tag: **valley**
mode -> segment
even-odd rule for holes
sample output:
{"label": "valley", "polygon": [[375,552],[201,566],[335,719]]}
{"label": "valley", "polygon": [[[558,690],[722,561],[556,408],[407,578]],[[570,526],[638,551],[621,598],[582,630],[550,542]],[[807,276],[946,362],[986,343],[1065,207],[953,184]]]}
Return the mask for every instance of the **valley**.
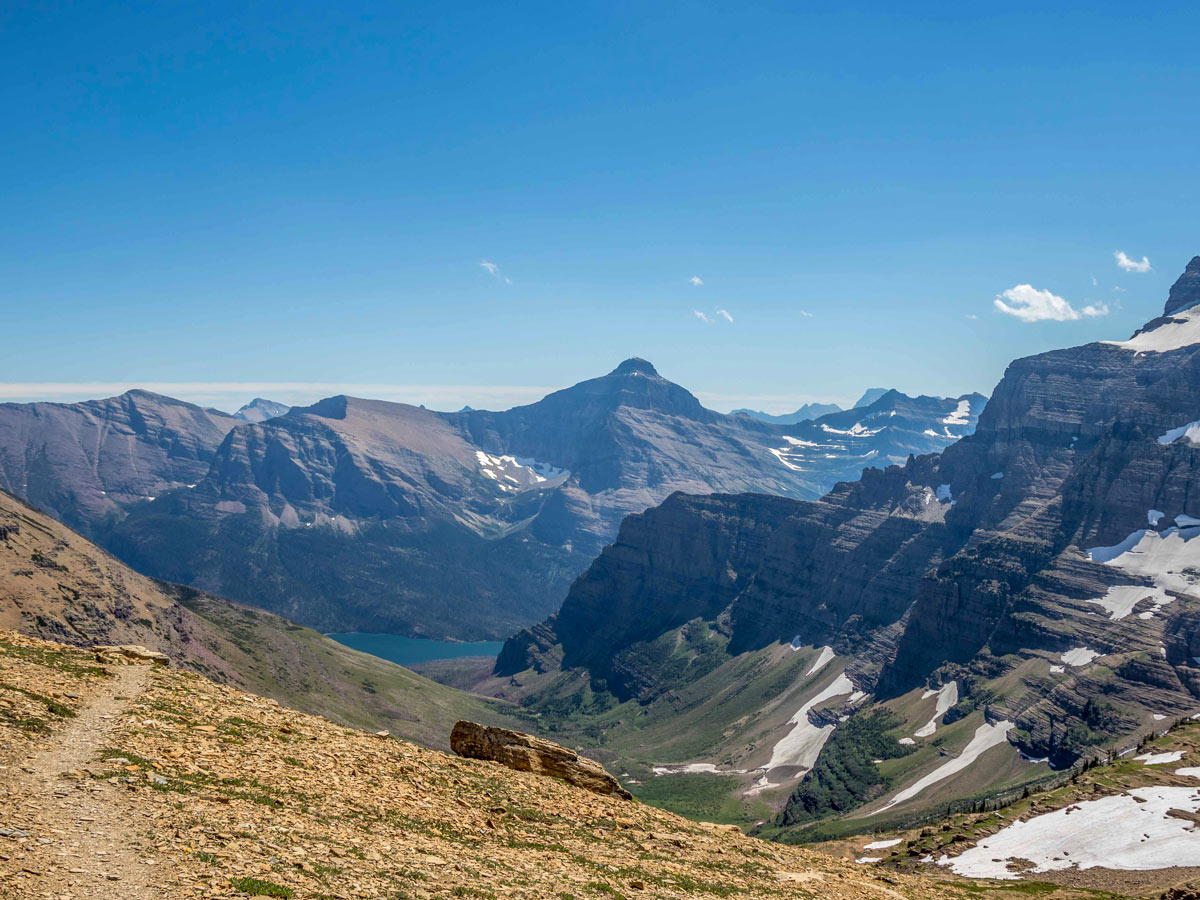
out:
{"label": "valley", "polygon": [[[778,840],[813,840],[825,834],[875,830],[926,821],[1036,785],[1097,758],[1134,747],[1157,726],[1200,710],[1200,546],[1191,489],[1197,456],[1187,431],[1194,418],[1193,344],[1175,342],[1188,328],[1187,308],[1200,301],[1197,257],[1172,289],[1165,316],[1152,320],[1132,342],[1093,344],[1015,361],[984,410],[975,433],[937,455],[917,457],[836,487],[817,503],[752,495],[671,496],[660,506],[629,517],[552,617],[508,640],[483,691],[519,704],[547,731],[586,743],[636,791],[664,805],[746,825]],[[1140,351],[1150,336],[1167,350]]]}

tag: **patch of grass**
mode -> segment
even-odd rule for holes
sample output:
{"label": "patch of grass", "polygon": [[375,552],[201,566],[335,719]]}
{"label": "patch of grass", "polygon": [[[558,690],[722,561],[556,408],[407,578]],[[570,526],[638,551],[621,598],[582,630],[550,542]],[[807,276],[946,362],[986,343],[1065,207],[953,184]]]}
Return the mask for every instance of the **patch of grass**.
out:
{"label": "patch of grass", "polygon": [[51,698],[26,689],[4,682],[0,682],[0,689],[6,689],[23,695],[32,700],[42,703],[51,714],[65,718],[75,717],[76,713],[69,707]]}
{"label": "patch of grass", "polygon": [[691,819],[730,824],[741,822],[740,808],[730,808],[731,793],[737,782],[731,776],[706,774],[666,775],[652,778],[639,785],[631,786],[638,799],[646,804],[670,810]]}
{"label": "patch of grass", "polygon": [[230,880],[230,884],[238,891],[253,896],[262,896],[280,898],[292,898],[295,894],[293,889],[276,883],[251,877],[235,877]]}

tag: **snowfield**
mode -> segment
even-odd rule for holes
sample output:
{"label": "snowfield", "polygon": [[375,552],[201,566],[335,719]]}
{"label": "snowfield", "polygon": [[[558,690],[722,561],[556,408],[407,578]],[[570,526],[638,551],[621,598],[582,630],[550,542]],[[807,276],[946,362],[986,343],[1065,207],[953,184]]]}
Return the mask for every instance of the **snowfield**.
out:
{"label": "snowfield", "polygon": [[1186,424],[1170,430],[1157,438],[1159,444],[1166,445],[1185,438],[1189,443],[1196,444],[1200,444],[1200,419]]}
{"label": "snowfield", "polygon": [[978,727],[972,739],[959,756],[949,761],[898,793],[878,811],[884,812],[899,804],[917,796],[929,787],[966,769],[988,750],[999,745],[1006,743],[1008,733],[1014,726],[1013,722],[1007,720],[994,724],[983,724]]}
{"label": "snowfield", "polygon": [[1173,526],[1161,532],[1145,529],[1136,530],[1117,545],[1089,549],[1088,555],[1090,559],[1119,569],[1129,575],[1149,579],[1152,587],[1120,586],[1110,588],[1104,598],[1087,601],[1103,606],[1114,620],[1129,614],[1136,603],[1145,597],[1153,603],[1153,609],[1140,614],[1140,618],[1149,618],[1153,613],[1174,601],[1169,592],[1189,593],[1200,581],[1195,574],[1200,568],[1200,541],[1193,540],[1200,532],[1200,520],[1181,514],[1175,517]]}
{"label": "snowfield", "polygon": [[1200,813],[1200,787],[1159,787],[1132,788],[1127,793],[1079,803],[1009,826],[956,857],[943,856],[936,862],[965,877],[1015,879],[1019,876],[1006,868],[1010,860],[1030,860],[1035,873],[1074,868],[1085,869],[1099,867],[1122,870],[1143,870],[1194,865],[1200,860],[1200,832],[1190,820],[1167,815],[1172,810]]}
{"label": "snowfield", "polygon": [[1191,315],[1180,313],[1174,314],[1171,321],[1150,331],[1143,332],[1126,341],[1107,341],[1101,342],[1136,352],[1167,352],[1200,343],[1200,314],[1190,311]]}
{"label": "snowfield", "polygon": [[1183,754],[1183,750],[1153,754],[1148,753],[1137,756],[1132,759],[1143,762],[1145,766],[1155,765],[1159,765],[1181,761]]}
{"label": "snowfield", "polygon": [[956,409],[948,416],[940,420],[943,425],[964,425],[969,424],[969,419],[971,412],[969,400],[964,399],[959,401]]}
{"label": "snowfield", "polygon": [[809,721],[808,714],[811,709],[833,698],[848,695],[851,703],[865,699],[866,694],[856,689],[853,683],[845,673],[841,673],[835,680],[802,706],[789,720],[792,728],[773,748],[771,759],[764,768],[768,770],[783,766],[799,766],[810,770],[815,763],[818,755],[834,729],[834,725],[818,726]]}
{"label": "snowfield", "polygon": [[475,455],[482,474],[496,483],[501,490],[510,492],[532,487],[569,474],[567,471],[530,458],[521,458],[508,455],[497,456],[476,450]]}
{"label": "snowfield", "polygon": [[950,681],[937,691],[925,691],[921,699],[928,699],[936,695],[937,699],[934,714],[928,722],[914,733],[914,737],[919,737],[923,738],[931,736],[935,733],[939,719],[950,709],[958,703],[958,686],[956,681]]}
{"label": "snowfield", "polygon": [[805,677],[813,675],[817,673],[836,657],[833,649],[828,646],[824,646],[811,667],[806,673]]}
{"label": "snowfield", "polygon": [[895,838],[897,839],[892,839],[876,841],[865,845],[864,850],[874,850],[885,849],[900,844],[903,839],[901,838]]}

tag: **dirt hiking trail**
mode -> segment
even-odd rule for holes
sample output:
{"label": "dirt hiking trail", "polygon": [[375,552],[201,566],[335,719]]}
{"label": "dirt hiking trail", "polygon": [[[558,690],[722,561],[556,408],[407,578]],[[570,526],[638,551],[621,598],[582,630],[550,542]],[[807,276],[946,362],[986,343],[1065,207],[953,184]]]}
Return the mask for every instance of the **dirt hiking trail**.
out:
{"label": "dirt hiking trail", "polygon": [[109,733],[132,699],[144,692],[152,673],[148,665],[123,665],[90,697],[90,702],[56,732],[53,744],[0,773],[5,789],[0,799],[0,870],[14,874],[4,880],[6,895],[14,900],[73,900],[85,898],[139,900],[162,897],[162,891],[152,886],[158,881],[144,832],[148,824],[127,799],[123,783],[79,777],[80,772],[98,773],[113,766],[99,761],[99,753],[109,745]]}

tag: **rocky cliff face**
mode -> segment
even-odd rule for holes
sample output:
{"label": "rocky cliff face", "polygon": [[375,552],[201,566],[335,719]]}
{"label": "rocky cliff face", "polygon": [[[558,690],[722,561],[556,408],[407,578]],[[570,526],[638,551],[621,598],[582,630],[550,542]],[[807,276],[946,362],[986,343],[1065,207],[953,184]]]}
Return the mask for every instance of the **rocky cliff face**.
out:
{"label": "rocky cliff face", "polygon": [[[27,466],[47,441],[26,428],[10,430],[2,442],[14,491],[43,498],[56,514],[75,516],[120,557],[146,573],[253,603],[327,631],[374,630],[465,638],[503,637],[546,615],[630,512],[640,512],[678,491],[694,494],[751,491],[795,497],[816,497],[840,478],[856,477],[864,464],[943,447],[973,428],[981,399],[907,398],[895,392],[829,422],[783,427],[713,412],[642,359],[630,359],[609,373],[506,412],[439,413],[403,404],[338,397],[245,424],[242,419],[279,412],[268,400],[253,404],[236,419],[136,393],[115,400],[54,409],[54,465]],[[91,409],[118,410],[154,408],[117,430],[113,411],[90,433]],[[50,414],[37,405],[3,410],[14,422],[38,421]],[[135,449],[134,461],[116,451],[127,445]],[[63,491],[63,481],[90,486]],[[137,471],[120,470],[123,459]]]}
{"label": "rocky cliff face", "polygon": [[[581,669],[619,701],[656,697],[653,682],[672,685],[672,666],[647,667],[644,649],[684,623],[704,619],[726,637],[729,658],[781,644],[832,648],[854,690],[870,694],[870,702],[907,710],[913,692],[954,682],[956,702],[945,721],[981,714],[1027,754],[1060,765],[1119,743],[1158,720],[1200,709],[1196,628],[1200,603],[1200,428],[1195,398],[1200,390],[1200,332],[1191,343],[1190,320],[1179,315],[1195,276],[1194,262],[1170,296],[1173,315],[1156,319],[1132,341],[1094,344],[1018,360],[1010,366],[971,435],[935,456],[918,457],[840,486],[816,503],[751,496],[673,497],[659,507],[627,520],[618,538],[577,582],[554,619],[509,641],[497,665],[499,675]],[[834,717],[805,714],[813,728],[836,724],[845,707]],[[629,677],[630,659],[639,661],[636,680]],[[1167,350],[1145,350],[1147,340]],[[526,695],[537,706],[536,687]]]}

